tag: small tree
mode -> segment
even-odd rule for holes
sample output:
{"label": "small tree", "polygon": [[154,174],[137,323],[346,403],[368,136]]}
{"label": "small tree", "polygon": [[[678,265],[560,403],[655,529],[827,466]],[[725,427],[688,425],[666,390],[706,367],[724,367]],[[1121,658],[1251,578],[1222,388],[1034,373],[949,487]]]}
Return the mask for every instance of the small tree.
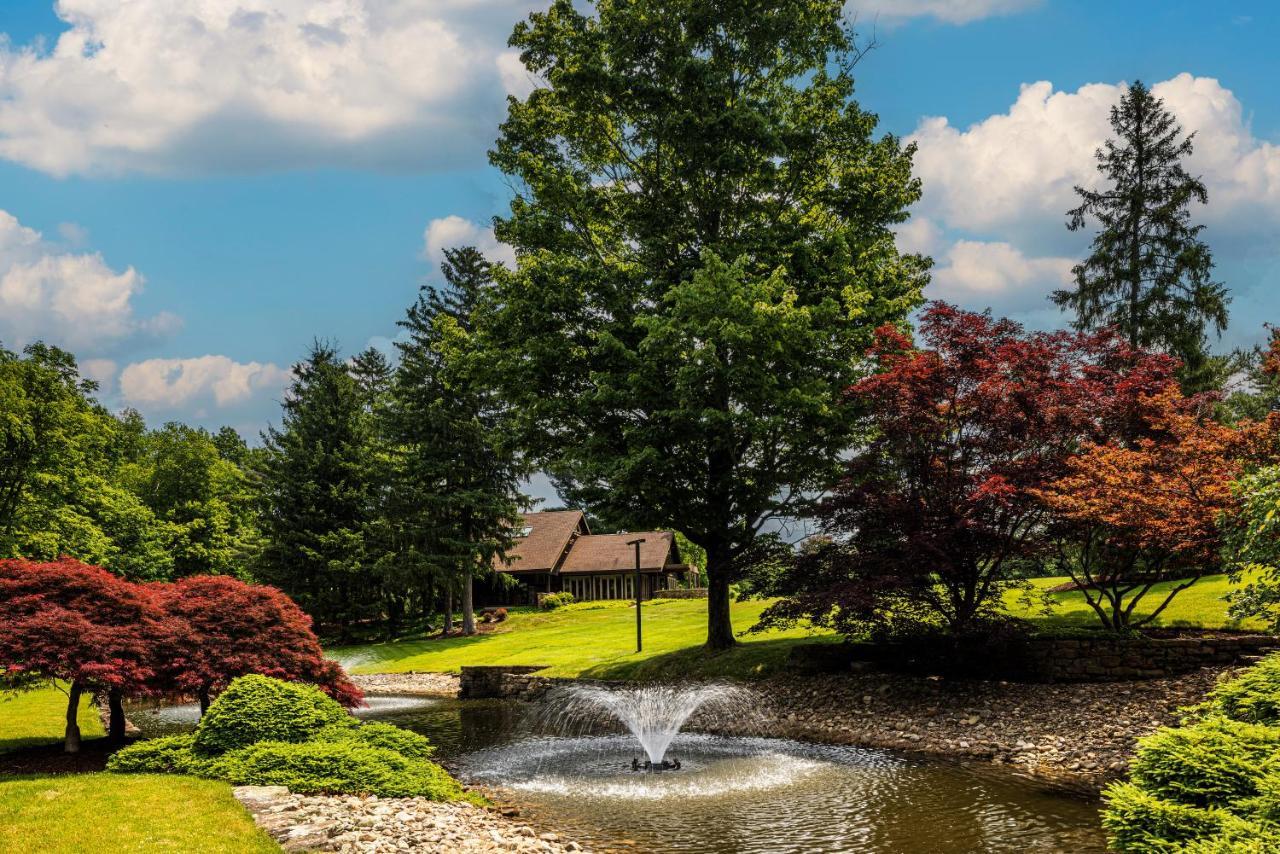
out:
{"label": "small tree", "polygon": [[887,629],[894,621],[941,622],[952,632],[963,632],[997,615],[1013,569],[1037,554],[1046,511],[1032,491],[1065,472],[1065,462],[1082,440],[1109,435],[1127,420],[1133,395],[1168,381],[1176,365],[1169,358],[1136,353],[1111,334],[1025,333],[1013,322],[934,303],[921,316],[922,349],[894,327],[882,327],[869,354],[880,370],[853,386],[849,396],[860,405],[864,429],[874,437],[851,455],[842,481],[818,513],[831,540],[802,552],[775,585],[787,598],[764,612],[762,626],[808,618],[854,635],[869,627]]}
{"label": "small tree", "polygon": [[124,739],[123,697],[154,693],[156,681],[155,663],[171,654],[175,630],[147,586],[130,583],[103,569],[68,559],[45,563],[16,560],[0,560],[0,667],[9,674],[38,673],[43,677],[69,683],[65,741],[66,752],[78,752],[81,740],[77,717],[82,693],[89,690],[106,694],[110,708],[109,737],[116,742]]}
{"label": "small tree", "polygon": [[202,715],[208,707],[211,694],[222,690],[234,678],[248,674],[259,674],[283,680],[316,684],[332,698],[349,707],[362,705],[363,693],[349,680],[339,664],[325,657],[311,626],[311,620],[289,597],[272,587],[249,584],[230,577],[195,576],[170,584],[154,585],[160,601],[173,618],[178,633],[175,654],[158,670],[162,688],[193,694],[198,698]]}
{"label": "small tree", "polygon": [[[1231,486],[1247,464],[1274,458],[1276,419],[1227,427],[1210,419],[1211,401],[1203,397],[1185,399],[1173,383],[1143,401],[1146,435],[1130,443],[1093,444],[1068,461],[1066,474],[1035,493],[1054,516],[1051,532],[1059,567],[1071,576],[1104,626],[1118,632],[1145,625],[1156,619],[1176,596],[1206,574],[1220,569],[1223,541],[1217,520],[1236,512],[1240,501]],[[1136,607],[1161,582],[1175,582],[1155,609],[1138,618]]]}

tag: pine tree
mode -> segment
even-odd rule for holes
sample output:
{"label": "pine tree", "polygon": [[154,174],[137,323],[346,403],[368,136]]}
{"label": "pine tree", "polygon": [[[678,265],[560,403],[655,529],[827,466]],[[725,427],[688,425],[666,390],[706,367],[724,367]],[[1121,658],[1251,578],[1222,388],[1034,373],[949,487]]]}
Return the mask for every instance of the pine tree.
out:
{"label": "pine tree", "polygon": [[1223,285],[1212,280],[1213,261],[1210,250],[1200,237],[1204,225],[1192,224],[1189,209],[1191,202],[1208,203],[1204,182],[1188,173],[1182,162],[1193,153],[1193,135],[1185,135],[1173,114],[1140,82],[1134,82],[1111,111],[1110,122],[1117,136],[1096,152],[1099,171],[1111,186],[1098,190],[1075,187],[1082,203],[1068,213],[1068,229],[1080,230],[1091,217],[1100,223],[1089,257],[1073,268],[1075,288],[1053,293],[1053,302],[1076,313],[1075,327],[1083,330],[1114,324],[1132,346],[1168,352],[1184,361],[1181,378],[1185,390],[1200,390],[1220,380],[1222,362],[1207,353],[1207,327],[1220,334],[1227,325],[1229,298]]}
{"label": "pine tree", "polygon": [[260,563],[260,576],[289,594],[322,626],[348,637],[353,623],[370,616],[376,579],[370,568],[374,558],[365,547],[365,534],[372,502],[369,463],[371,424],[360,385],[333,346],[317,341],[304,361],[294,367],[295,378],[284,399],[281,428],[269,428],[264,437],[265,447],[262,526],[266,541]]}
{"label": "pine tree", "polygon": [[492,280],[490,266],[478,249],[466,247],[448,251],[441,270],[448,286],[424,291],[399,324],[408,334],[408,340],[397,344],[401,358],[391,393],[388,433],[397,456],[397,497],[403,538],[416,563],[443,580],[446,598],[446,632],[451,628],[453,590],[461,593],[464,634],[474,634],[473,578],[492,569],[494,559],[510,545],[512,523],[519,511],[520,460],[505,440],[508,412],[502,398],[491,388],[473,320],[475,309]]}

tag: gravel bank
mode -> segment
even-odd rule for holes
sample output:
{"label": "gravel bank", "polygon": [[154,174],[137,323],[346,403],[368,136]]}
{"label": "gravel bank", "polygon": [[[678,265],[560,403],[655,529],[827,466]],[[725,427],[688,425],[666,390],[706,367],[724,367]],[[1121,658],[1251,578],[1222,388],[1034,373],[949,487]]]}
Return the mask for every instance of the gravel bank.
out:
{"label": "gravel bank", "polygon": [[455,698],[459,689],[459,676],[451,674],[415,672],[400,673],[370,674],[354,675],[350,678],[368,695],[413,695]]}
{"label": "gravel bank", "polygon": [[1190,675],[1143,681],[1087,684],[1041,684],[957,681],[873,673],[777,677],[754,685],[764,699],[757,718],[743,722],[695,716],[689,728],[726,734],[758,734],[827,743],[857,745],[989,761],[1067,788],[1091,793],[1124,772],[1136,740],[1161,726],[1177,722],[1179,708],[1200,702],[1228,668],[1206,668]]}
{"label": "gravel bank", "polygon": [[292,794],[283,786],[247,786],[234,789],[235,796],[253,814],[255,821],[287,851],[376,852],[424,851],[472,854],[482,852],[538,852],[544,854],[585,851],[583,847],[554,833],[542,833],[510,817],[466,803],[443,803],[414,798],[378,798],[370,796],[305,796]]}

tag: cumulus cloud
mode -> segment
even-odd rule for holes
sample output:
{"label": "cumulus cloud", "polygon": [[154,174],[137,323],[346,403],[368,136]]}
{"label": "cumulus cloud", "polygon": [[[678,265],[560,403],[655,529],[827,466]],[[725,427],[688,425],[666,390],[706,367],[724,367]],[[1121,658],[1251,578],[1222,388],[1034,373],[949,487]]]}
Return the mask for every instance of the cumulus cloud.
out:
{"label": "cumulus cloud", "polygon": [[878,0],[856,0],[849,5],[862,14],[872,13],[880,20],[891,23],[917,17],[929,17],[948,24],[964,24],[978,19],[1018,13],[1039,5],[1041,0]]}
{"label": "cumulus cloud", "polygon": [[526,85],[504,44],[513,24],[543,4],[529,0],[131,0],[59,0],[54,9],[68,27],[49,50],[0,44],[0,155],[48,173],[197,172],[323,165],[421,168],[473,160],[483,151],[504,108],[504,94]]}
{"label": "cumulus cloud", "polygon": [[[1052,228],[1055,235],[1064,231],[1065,211],[1076,204],[1074,185],[1093,186],[1098,182],[1094,152],[1110,135],[1109,110],[1122,96],[1124,84],[1088,84],[1072,92],[1055,91],[1048,81],[1025,84],[1010,109],[960,130],[943,117],[925,118],[910,137],[919,147],[915,165],[926,189],[920,212],[952,227],[974,232],[997,229],[1024,236],[1028,230]],[[1210,194],[1210,205],[1196,215],[1207,222],[1243,222],[1264,209],[1273,221],[1280,217],[1280,147],[1253,137],[1238,99],[1216,79],[1182,74],[1152,86],[1154,95],[1163,99],[1187,132],[1196,132],[1195,149],[1189,169],[1203,176]]]}
{"label": "cumulus cloud", "polygon": [[1010,243],[961,240],[951,245],[941,257],[934,259],[937,263],[926,296],[970,306],[991,307],[1002,313],[1015,313],[1044,307],[1050,291],[1070,285],[1073,259],[1064,257],[1028,257]]}
{"label": "cumulus cloud", "polygon": [[119,389],[123,402],[149,412],[192,411],[199,417],[211,407],[219,409],[279,397],[290,380],[291,371],[271,363],[239,362],[222,355],[206,355],[193,358],[151,359],[128,365],[120,374]]}
{"label": "cumulus cloud", "polygon": [[484,226],[456,215],[451,215],[430,221],[424,232],[424,257],[438,265],[444,258],[444,250],[464,246],[473,246],[480,250],[490,261],[503,263],[511,267],[515,267],[515,253],[512,247],[497,240],[491,226]]}
{"label": "cumulus cloud", "polygon": [[119,272],[111,268],[99,253],[72,253],[44,239],[38,231],[22,225],[13,215],[0,209],[0,341],[11,347],[21,347],[39,338],[76,352],[85,351],[94,353],[120,345],[128,339],[165,335],[181,326],[177,317],[166,313],[147,318],[137,317],[133,302],[143,288],[145,279],[131,267]]}

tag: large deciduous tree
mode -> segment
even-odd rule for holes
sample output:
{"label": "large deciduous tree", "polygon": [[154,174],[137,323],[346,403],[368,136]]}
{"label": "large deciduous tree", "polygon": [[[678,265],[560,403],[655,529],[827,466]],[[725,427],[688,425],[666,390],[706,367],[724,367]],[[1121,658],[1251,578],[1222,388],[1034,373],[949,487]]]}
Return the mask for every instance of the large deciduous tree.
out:
{"label": "large deciduous tree", "polygon": [[854,435],[844,395],[875,327],[900,320],[919,303],[928,261],[897,252],[893,232],[921,191],[911,174],[911,150],[891,136],[876,136],[876,118],[853,101],[854,36],[842,25],[840,0],[769,0],[753,3],[706,3],[693,0],[601,0],[582,12],[569,0],[559,0],[518,26],[510,41],[538,86],[522,101],[513,98],[490,161],[513,180],[511,215],[496,221],[497,236],[516,250],[517,270],[496,269],[498,286],[485,327],[494,347],[494,367],[518,413],[523,444],[557,480],[564,497],[617,527],[674,527],[706,551],[710,591],[707,644],[716,649],[733,645],[728,585],[760,555],[770,520],[804,512],[809,498],[831,480]]}
{"label": "large deciduous tree", "polygon": [[[1071,576],[1104,626],[1117,633],[1155,621],[1177,594],[1194,584],[1204,574],[1221,571],[1224,543],[1219,521],[1237,514],[1241,501],[1232,484],[1247,467],[1276,460],[1277,415],[1261,422],[1246,421],[1233,427],[1221,424],[1211,418],[1212,402],[1202,397],[1184,398],[1173,383],[1143,401],[1143,434],[1133,440],[1091,445],[1069,460],[1065,474],[1036,492],[1054,516],[1050,531],[1057,550],[1057,566]],[[1137,607],[1157,584],[1171,583],[1154,608],[1139,615]]]}
{"label": "large deciduous tree", "polygon": [[842,481],[818,513],[829,540],[801,553],[774,586],[785,598],[764,613],[763,627],[807,619],[852,635],[893,629],[896,624],[942,624],[954,633],[969,631],[998,615],[1013,569],[1037,557],[1046,510],[1033,491],[1067,472],[1067,460],[1083,441],[1111,436],[1129,422],[1137,396],[1168,383],[1176,365],[1170,358],[1136,353],[1112,334],[1026,333],[1014,322],[934,303],[920,317],[920,347],[894,327],[882,327],[869,354],[879,371],[852,386],[850,396],[861,403],[862,425],[871,438],[851,453]]}
{"label": "large deciduous tree", "polygon": [[287,596],[271,587],[246,583],[231,577],[195,576],[172,583],[152,586],[158,600],[171,619],[176,633],[172,655],[158,665],[160,688],[197,696],[202,713],[208,708],[211,694],[221,691],[234,678],[248,674],[260,674],[284,680],[313,683],[347,707],[363,703],[363,693],[349,680],[338,662],[325,658],[308,616]]}
{"label": "large deciduous tree", "polygon": [[1184,389],[1198,391],[1221,380],[1219,368],[1207,354],[1207,327],[1220,334],[1226,327],[1228,297],[1222,284],[1212,280],[1213,261],[1209,248],[1200,238],[1203,226],[1191,224],[1189,205],[1208,202],[1204,182],[1185,171],[1184,160],[1192,154],[1193,143],[1161,100],[1140,82],[1133,83],[1110,113],[1115,137],[1097,151],[1098,168],[1106,185],[1098,189],[1076,188],[1081,205],[1069,212],[1068,227],[1074,232],[1095,218],[1099,225],[1089,257],[1074,267],[1075,288],[1056,291],[1051,298],[1061,307],[1075,311],[1077,328],[1091,329],[1114,324],[1134,348],[1153,348],[1176,355],[1183,363],[1181,375]]}
{"label": "large deciduous tree", "polygon": [[80,735],[77,719],[81,697],[84,691],[100,692],[107,697],[110,710],[109,737],[119,742],[124,736],[123,697],[155,693],[157,663],[171,656],[176,631],[149,587],[123,580],[105,570],[68,559],[45,563],[17,560],[0,560],[0,670],[9,673],[37,673],[44,678],[61,680],[69,685],[65,743],[66,752],[79,751]]}

